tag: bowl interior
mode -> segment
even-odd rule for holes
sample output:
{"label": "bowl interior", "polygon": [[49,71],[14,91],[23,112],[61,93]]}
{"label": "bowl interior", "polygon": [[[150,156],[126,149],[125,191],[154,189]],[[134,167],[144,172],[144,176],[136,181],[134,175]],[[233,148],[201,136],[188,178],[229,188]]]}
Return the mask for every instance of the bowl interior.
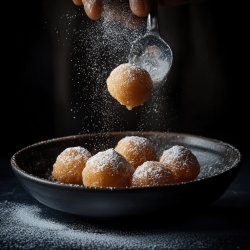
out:
{"label": "bowl interior", "polygon": [[82,146],[88,149],[93,155],[99,151],[105,150],[109,148],[114,148],[119,140],[125,136],[130,135],[135,135],[147,137],[152,141],[156,148],[158,156],[162,155],[163,150],[167,149],[175,145],[182,145],[190,149],[196,156],[201,166],[201,170],[197,180],[203,179],[218,175],[236,166],[240,160],[240,155],[239,151],[230,145],[216,140],[189,135],[173,133],[149,132],[109,132],[111,133],[99,134],[86,134],[55,139],[50,140],[32,145],[20,151],[14,155],[13,160],[18,168],[27,173],[33,176],[46,179],[52,182],[51,177],[52,168],[58,154],[66,148],[74,146]]}

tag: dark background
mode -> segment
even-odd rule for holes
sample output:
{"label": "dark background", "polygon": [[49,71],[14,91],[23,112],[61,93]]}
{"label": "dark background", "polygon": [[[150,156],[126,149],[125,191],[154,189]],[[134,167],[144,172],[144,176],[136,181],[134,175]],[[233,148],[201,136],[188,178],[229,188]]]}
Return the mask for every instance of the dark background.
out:
{"label": "dark background", "polygon": [[[248,8],[242,4],[225,1],[197,1],[193,4],[160,10],[162,30],[167,27],[163,35],[167,35],[168,41],[173,50],[175,57],[173,68],[168,80],[169,88],[169,126],[167,130],[190,133],[211,137],[228,142],[236,146],[244,153],[248,150],[249,128],[249,95],[247,90],[249,82],[248,43],[246,39],[249,29],[247,25],[249,18]],[[58,1],[34,1],[28,0],[12,2],[7,1],[2,4],[2,11],[7,13],[8,19],[2,14],[2,52],[1,111],[1,157],[10,157],[16,150],[35,142],[57,136],[61,136],[81,132],[81,125],[73,119],[69,111],[69,100],[65,100],[65,89],[60,88],[60,70],[58,70],[58,62],[68,64],[66,51],[60,53],[60,42],[56,41],[56,27],[62,22],[60,18],[68,11],[77,9],[70,0]],[[102,129],[97,126],[89,126],[88,131],[98,131]],[[121,129],[133,129],[133,126],[128,125]],[[167,126],[162,126],[162,130],[166,130]],[[120,130],[114,126],[113,130]],[[61,100],[60,105],[57,100]],[[161,123],[165,123],[164,118]],[[145,129],[155,129],[150,127]]]}
{"label": "dark background", "polygon": [[[78,246],[90,249],[121,246],[121,249],[128,248],[126,241],[134,243],[133,247],[137,249],[141,239],[146,247],[197,249],[249,249],[249,145],[249,64],[248,59],[249,7],[238,1],[196,1],[187,5],[159,10],[162,36],[169,42],[174,54],[174,61],[167,84],[160,92],[164,114],[160,115],[160,120],[153,114],[144,111],[151,106],[147,105],[132,112],[127,111],[112,99],[108,100],[113,108],[111,113],[101,114],[102,98],[98,103],[94,113],[90,96],[94,93],[95,83],[86,81],[88,91],[82,95],[82,103],[87,107],[76,114],[69,111],[79,97],[74,95],[75,70],[70,59],[75,36],[66,41],[66,22],[64,17],[68,11],[73,12],[78,11],[70,0],[27,0],[25,1],[1,1],[1,94],[0,98],[1,118],[0,162],[1,166],[0,183],[1,216],[0,243],[2,249],[35,247],[43,250],[45,245],[55,249],[70,249]],[[140,129],[137,120],[145,115],[147,122],[144,126],[143,130],[166,130],[191,133],[214,138],[228,142],[239,148],[243,155],[243,159],[240,172],[232,184],[221,198],[210,206],[195,209],[190,212],[184,209],[181,214],[168,214],[156,220],[127,221],[97,222],[52,210],[37,202],[22,188],[11,170],[9,159],[14,152],[23,147],[41,140],[87,131],[102,131],[105,123],[105,115],[112,120],[112,115],[119,113],[122,122],[110,125],[110,130]],[[85,235],[89,233],[97,236],[88,242],[84,237],[74,242],[62,237],[55,239],[52,230],[39,225],[45,221],[58,223],[73,232],[77,229]],[[29,225],[26,216],[21,220],[15,220],[10,212],[15,212],[15,205],[19,208],[33,208],[37,213],[36,227]],[[75,24],[77,30],[91,28],[94,24],[82,16]],[[119,236],[115,246],[98,243],[106,234]],[[99,56],[100,66],[108,63]],[[90,123],[83,119],[92,114]],[[34,214],[30,210],[31,222]],[[99,95],[93,100],[98,101]],[[83,60],[86,55],[82,53]]]}

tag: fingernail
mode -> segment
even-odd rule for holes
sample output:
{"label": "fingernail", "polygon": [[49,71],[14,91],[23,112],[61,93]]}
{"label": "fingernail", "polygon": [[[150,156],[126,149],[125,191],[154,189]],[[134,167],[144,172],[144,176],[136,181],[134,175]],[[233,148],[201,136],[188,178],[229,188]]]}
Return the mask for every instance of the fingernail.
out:
{"label": "fingernail", "polygon": [[150,0],[129,0],[131,10],[136,16],[141,17],[146,17],[150,11],[152,3],[152,1]]}

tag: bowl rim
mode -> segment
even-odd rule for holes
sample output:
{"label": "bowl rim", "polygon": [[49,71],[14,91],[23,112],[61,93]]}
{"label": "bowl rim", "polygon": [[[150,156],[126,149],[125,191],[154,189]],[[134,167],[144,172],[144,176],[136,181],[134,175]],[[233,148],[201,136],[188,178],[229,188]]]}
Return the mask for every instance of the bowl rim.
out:
{"label": "bowl rim", "polygon": [[[84,192],[105,192],[109,191],[116,192],[122,192],[145,191],[153,191],[165,188],[171,189],[172,188],[192,185],[196,183],[204,182],[217,176],[220,176],[231,171],[236,168],[239,167],[242,160],[242,156],[239,150],[230,144],[219,140],[197,135],[190,134],[186,133],[168,132],[156,131],[113,131],[111,132],[106,132],[86,133],[75,135],[71,135],[43,140],[25,147],[17,151],[11,158],[11,163],[12,169],[16,175],[21,176],[21,177],[40,184],[63,189],[67,188],[68,189],[76,190]],[[220,173],[186,182],[182,182],[178,183],[155,186],[131,187],[116,188],[108,187],[84,187],[83,185],[71,184],[66,184],[52,181],[42,178],[36,176],[28,173],[21,168],[16,161],[16,158],[25,151],[35,147],[48,144],[52,142],[62,141],[66,141],[70,139],[89,137],[102,136],[112,136],[124,135],[129,136],[136,135],[157,136],[164,135],[177,136],[190,137],[203,140],[222,145],[229,148],[235,152],[237,156],[231,167]]]}

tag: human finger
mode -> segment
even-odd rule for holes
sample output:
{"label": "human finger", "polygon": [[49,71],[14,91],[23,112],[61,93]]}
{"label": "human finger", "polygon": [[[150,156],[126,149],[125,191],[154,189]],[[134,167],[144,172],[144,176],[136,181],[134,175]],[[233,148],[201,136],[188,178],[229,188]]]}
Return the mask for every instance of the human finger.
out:
{"label": "human finger", "polygon": [[73,3],[78,6],[82,5],[83,4],[82,0],[73,0]]}
{"label": "human finger", "polygon": [[83,0],[84,8],[85,11],[88,17],[93,20],[97,20],[101,18],[103,7],[103,5],[102,0]]}
{"label": "human finger", "polygon": [[152,5],[152,1],[150,0],[129,0],[130,7],[133,14],[139,17],[146,17],[149,13]]}

